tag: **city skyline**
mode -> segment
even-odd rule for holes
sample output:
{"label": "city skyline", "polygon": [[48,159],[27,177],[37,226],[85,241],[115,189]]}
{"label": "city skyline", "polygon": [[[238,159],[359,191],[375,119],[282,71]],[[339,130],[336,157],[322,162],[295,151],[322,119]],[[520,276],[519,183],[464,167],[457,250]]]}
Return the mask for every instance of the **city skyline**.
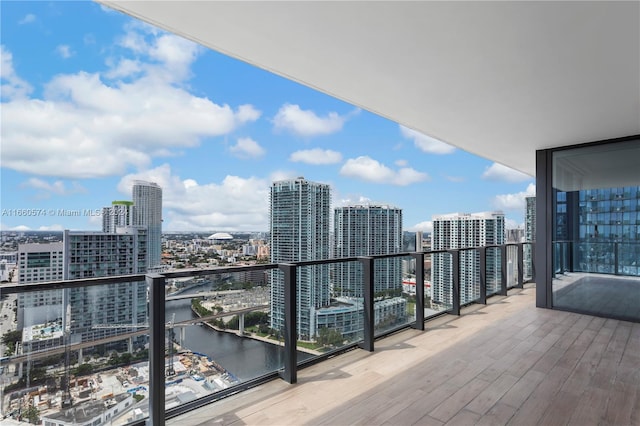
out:
{"label": "city skyline", "polygon": [[333,208],[356,203],[389,204],[403,208],[405,231],[430,230],[432,216],[449,212],[504,210],[508,227],[524,225],[524,197],[534,195],[533,178],[467,153],[349,104],[206,49],[90,2],[2,2],[2,213],[0,230],[100,230],[101,216],[82,213],[103,208],[105,200],[118,200],[129,194],[133,180],[156,181],[163,189],[163,229],[167,231],[267,231],[270,182],[300,176],[331,185]]}

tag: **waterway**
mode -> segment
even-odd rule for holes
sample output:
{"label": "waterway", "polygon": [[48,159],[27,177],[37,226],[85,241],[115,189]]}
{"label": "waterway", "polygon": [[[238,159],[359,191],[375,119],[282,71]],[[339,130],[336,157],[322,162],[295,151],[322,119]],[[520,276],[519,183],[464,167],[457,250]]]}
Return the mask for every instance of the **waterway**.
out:
{"label": "waterway", "polygon": [[[240,379],[245,380],[257,377],[282,368],[284,359],[284,351],[282,347],[229,333],[216,331],[206,326],[193,325],[186,328],[183,346],[190,350],[208,355],[220,365]],[[175,312],[175,322],[198,318],[191,310],[191,298],[166,302],[166,320],[170,322]],[[209,291],[211,286],[203,286],[187,290],[183,294],[195,294],[199,291]],[[310,358],[310,354],[298,351],[298,360]],[[175,333],[177,339],[180,331],[176,329]]]}

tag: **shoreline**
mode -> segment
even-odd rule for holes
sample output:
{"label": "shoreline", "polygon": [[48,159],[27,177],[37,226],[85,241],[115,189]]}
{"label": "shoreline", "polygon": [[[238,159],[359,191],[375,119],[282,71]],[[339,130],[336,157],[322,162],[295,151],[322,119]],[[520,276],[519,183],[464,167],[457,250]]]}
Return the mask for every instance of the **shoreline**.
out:
{"label": "shoreline", "polygon": [[[211,324],[203,320],[202,324],[217,332],[221,332],[233,334],[241,338],[247,338],[279,346],[284,346],[284,341],[274,340],[267,337],[258,336],[254,333],[244,334],[242,335],[238,333],[238,330],[222,329]],[[298,346],[295,348],[299,351],[307,353],[313,355],[322,355],[323,352],[316,350]],[[191,304],[190,309],[198,318],[202,318],[195,310]]]}

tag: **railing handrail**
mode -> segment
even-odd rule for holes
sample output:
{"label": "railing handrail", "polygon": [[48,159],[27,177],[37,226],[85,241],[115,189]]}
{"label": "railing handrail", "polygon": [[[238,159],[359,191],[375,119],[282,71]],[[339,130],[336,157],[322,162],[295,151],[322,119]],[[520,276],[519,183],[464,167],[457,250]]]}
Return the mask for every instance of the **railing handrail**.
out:
{"label": "railing handrail", "polygon": [[[132,274],[115,276],[83,278],[79,279],[37,282],[20,284],[16,283],[0,284],[0,294],[9,294],[26,293],[38,291],[47,291],[96,286],[102,285],[145,281],[147,274]],[[353,257],[335,258],[304,261],[295,261],[263,264],[226,266],[214,268],[194,268],[168,272],[158,272],[157,274],[167,279],[183,278],[243,272],[275,270],[279,268],[281,264],[290,264],[298,267],[351,262],[358,261],[362,256]],[[424,255],[476,250],[483,248],[496,248],[532,244],[536,242],[523,242],[519,243],[511,243],[433,250],[428,250],[371,255],[365,256],[374,259],[380,259],[400,257],[409,257],[419,253]]]}

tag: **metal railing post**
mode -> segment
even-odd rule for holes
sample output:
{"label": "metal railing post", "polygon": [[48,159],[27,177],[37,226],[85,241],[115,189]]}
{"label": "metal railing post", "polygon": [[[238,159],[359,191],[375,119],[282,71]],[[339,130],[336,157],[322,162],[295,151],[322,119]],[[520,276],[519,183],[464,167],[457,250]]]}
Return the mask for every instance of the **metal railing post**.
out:
{"label": "metal railing post", "polygon": [[507,272],[507,246],[503,244],[500,246],[501,268],[501,284],[500,295],[506,296],[507,294],[508,281]]}
{"label": "metal railing post", "polygon": [[447,252],[452,255],[452,270],[453,274],[452,279],[452,303],[451,314],[456,315],[460,315],[461,296],[460,285],[460,254],[459,250],[451,250]]}
{"label": "metal railing post", "polygon": [[415,316],[415,321],[413,328],[420,330],[424,330],[424,299],[425,295],[424,288],[424,253],[419,252],[417,253],[413,253],[412,255],[416,263],[416,293]]}
{"label": "metal railing post", "polygon": [[619,244],[618,242],[614,242],[614,273],[615,275],[619,275]]}
{"label": "metal railing post", "polygon": [[486,247],[483,246],[478,248],[480,259],[480,294],[479,303],[487,305],[487,287],[486,264]]}
{"label": "metal railing post", "polygon": [[284,274],[284,334],[284,370],[281,375],[282,379],[291,384],[297,383],[297,301],[297,266],[293,264],[279,264],[279,268]]}
{"label": "metal railing post", "polygon": [[151,426],[163,426],[165,422],[165,315],[165,277],[158,274],[148,274],[146,278],[149,294],[149,397],[149,415],[148,424]]}
{"label": "metal railing post", "polygon": [[524,280],[524,243],[518,243],[517,248],[517,283],[516,288],[523,288]]}
{"label": "metal railing post", "polygon": [[361,262],[363,269],[363,291],[364,301],[363,305],[364,310],[363,314],[364,318],[363,341],[360,347],[365,350],[372,352],[374,349],[374,326],[375,322],[374,313],[374,259],[371,257],[360,257],[357,259]]}

